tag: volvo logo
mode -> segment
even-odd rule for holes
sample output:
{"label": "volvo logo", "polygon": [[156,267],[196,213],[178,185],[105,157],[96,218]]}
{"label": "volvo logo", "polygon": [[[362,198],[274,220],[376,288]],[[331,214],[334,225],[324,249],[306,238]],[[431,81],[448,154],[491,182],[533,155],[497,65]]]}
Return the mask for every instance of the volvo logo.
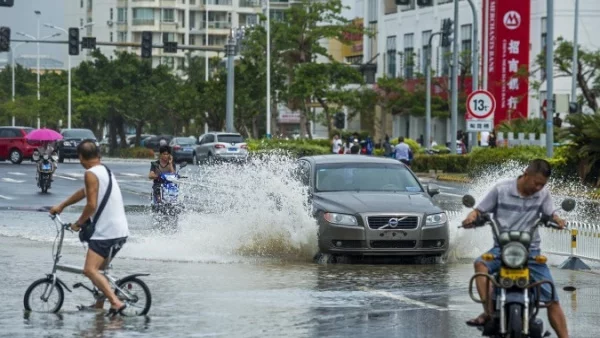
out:
{"label": "volvo logo", "polygon": [[396,218],[390,218],[388,221],[388,223],[378,229],[383,229],[388,227],[392,228],[396,228],[402,220],[406,219],[408,216],[404,217]]}

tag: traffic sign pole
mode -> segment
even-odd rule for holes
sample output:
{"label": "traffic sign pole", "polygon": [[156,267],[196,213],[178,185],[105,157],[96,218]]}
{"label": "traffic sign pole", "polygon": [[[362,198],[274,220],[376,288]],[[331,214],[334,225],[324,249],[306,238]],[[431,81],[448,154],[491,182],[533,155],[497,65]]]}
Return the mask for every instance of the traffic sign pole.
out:
{"label": "traffic sign pole", "polygon": [[468,97],[466,102],[467,110],[467,131],[490,131],[493,127],[493,115],[496,109],[496,102],[494,96],[489,91],[483,90],[478,90],[472,92]]}

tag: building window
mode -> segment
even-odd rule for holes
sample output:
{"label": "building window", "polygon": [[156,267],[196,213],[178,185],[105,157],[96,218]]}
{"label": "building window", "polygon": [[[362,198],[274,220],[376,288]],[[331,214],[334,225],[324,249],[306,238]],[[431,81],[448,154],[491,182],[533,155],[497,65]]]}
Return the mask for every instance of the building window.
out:
{"label": "building window", "polygon": [[109,41],[112,42],[113,42],[113,32],[110,32],[109,35]]}
{"label": "building window", "polygon": [[451,3],[454,1],[452,0],[438,0],[438,5],[444,4]]}
{"label": "building window", "polygon": [[384,14],[389,15],[387,14],[392,14],[397,13],[398,7],[398,5],[396,5],[396,0],[385,0],[384,3]]}
{"label": "building window", "polygon": [[380,0],[369,0],[367,17],[369,23],[373,23],[377,22],[378,12],[378,4]]}
{"label": "building window", "polygon": [[414,75],[414,33],[404,34],[404,77],[407,79],[412,79]]}
{"label": "building window", "polygon": [[423,53],[422,58],[422,73],[425,74],[426,72],[426,67],[428,60],[429,47],[428,44],[432,33],[431,29],[427,31],[423,31],[422,34],[422,49]]}
{"label": "building window", "polygon": [[127,32],[124,32],[121,31],[117,32],[117,42],[127,42]]}
{"label": "building window", "polygon": [[84,19],[80,18],[80,26],[81,28],[84,24]]}
{"label": "building window", "polygon": [[462,55],[461,55],[463,71],[466,74],[471,74],[472,64],[471,56],[472,46],[472,24],[461,25],[461,30],[460,35],[462,39],[461,42],[461,51]]}
{"label": "building window", "polygon": [[118,8],[117,11],[117,23],[127,23],[127,8]]}
{"label": "building window", "polygon": [[254,25],[258,23],[258,15],[247,15],[246,18],[246,25]]}
{"label": "building window", "polygon": [[91,11],[93,8],[93,0],[88,0],[87,3],[87,11]]}
{"label": "building window", "polygon": [[162,57],[160,62],[162,65],[166,65],[170,68],[174,68],[174,57]]}
{"label": "building window", "polygon": [[386,49],[387,51],[387,73],[388,77],[392,77],[392,78],[396,77],[396,50],[397,52],[396,45],[396,36],[388,36],[387,39]]}
{"label": "building window", "polygon": [[80,8],[83,8],[84,6],[84,0],[80,0]]}
{"label": "building window", "polygon": [[196,45],[196,39],[194,38],[197,38],[193,35],[190,35],[189,38],[189,44],[193,46],[194,45]]}
{"label": "building window", "polygon": [[270,10],[270,18],[272,21],[281,22],[285,21],[285,14],[283,10]]}
{"label": "building window", "polygon": [[114,18],[114,13],[113,8],[110,8],[110,20],[113,20]]}
{"label": "building window", "polygon": [[162,9],[162,22],[175,22],[175,13],[174,9]]}
{"label": "building window", "polygon": [[150,8],[134,8],[133,11],[133,25],[154,25],[154,9]]}
{"label": "building window", "polygon": [[189,21],[191,31],[192,29],[196,29],[196,12],[190,12]]}
{"label": "building window", "polygon": [[[546,54],[546,48],[547,44],[546,40],[547,36],[547,22],[546,17],[542,17],[541,20],[541,54],[544,55]],[[546,78],[546,72],[545,67],[540,67],[541,73],[541,79],[543,82]]]}
{"label": "building window", "polygon": [[196,0],[190,0],[190,5],[196,5]]}
{"label": "building window", "polygon": [[442,47],[441,50],[441,54],[440,59],[442,63],[442,76],[449,76],[450,70],[451,50],[451,46],[446,46],[448,47]]}
{"label": "building window", "polygon": [[163,42],[175,42],[175,33],[163,33]]}
{"label": "building window", "polygon": [[415,4],[415,0],[410,0],[410,1],[409,5],[404,6],[400,6],[402,12],[407,11],[413,10],[416,8]]}

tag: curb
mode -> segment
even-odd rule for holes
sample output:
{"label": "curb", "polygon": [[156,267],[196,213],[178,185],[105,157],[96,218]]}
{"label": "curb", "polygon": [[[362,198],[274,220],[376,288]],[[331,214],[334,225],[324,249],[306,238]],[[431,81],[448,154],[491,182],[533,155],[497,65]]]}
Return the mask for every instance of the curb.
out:
{"label": "curb", "polygon": [[439,181],[444,181],[462,183],[472,183],[473,181],[472,179],[465,177],[461,177],[452,175],[440,174],[441,175],[437,175],[436,179]]}

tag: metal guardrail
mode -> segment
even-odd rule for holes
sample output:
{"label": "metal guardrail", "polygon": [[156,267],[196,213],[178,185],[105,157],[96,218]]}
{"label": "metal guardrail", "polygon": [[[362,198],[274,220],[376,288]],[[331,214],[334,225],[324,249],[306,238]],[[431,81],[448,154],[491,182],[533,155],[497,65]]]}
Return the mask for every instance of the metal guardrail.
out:
{"label": "metal guardrail", "polygon": [[[577,221],[573,222],[567,222],[567,229],[563,230],[559,230],[548,228],[540,228],[539,230],[542,240],[544,253],[568,257],[566,261],[559,265],[560,269],[583,270],[590,270],[589,266],[581,260],[583,259],[598,262],[600,262],[600,225]],[[447,216],[460,216],[464,212],[446,210]]]}

